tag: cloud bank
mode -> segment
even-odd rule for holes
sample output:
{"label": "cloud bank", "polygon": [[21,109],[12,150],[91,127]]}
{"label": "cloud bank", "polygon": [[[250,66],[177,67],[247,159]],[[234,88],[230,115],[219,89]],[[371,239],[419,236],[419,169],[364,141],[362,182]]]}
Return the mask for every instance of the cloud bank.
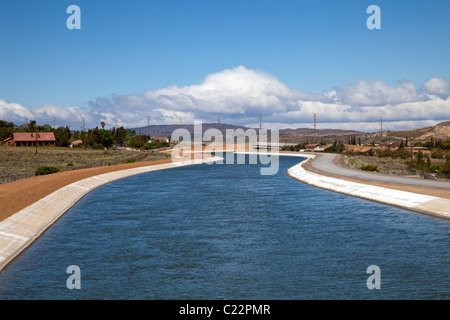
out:
{"label": "cloud bank", "polygon": [[376,131],[381,116],[387,129],[406,129],[425,125],[431,125],[450,119],[450,86],[448,80],[440,78],[430,78],[420,88],[410,80],[399,81],[397,86],[391,86],[380,80],[371,80],[361,79],[356,83],[334,88],[333,91],[322,93],[310,93],[290,88],[268,73],[239,66],[208,75],[201,83],[183,87],[171,86],[138,94],[121,95],[113,94],[109,97],[99,97],[87,103],[85,107],[72,106],[66,107],[49,105],[34,107],[24,107],[16,103],[10,103],[0,100],[0,118],[20,124],[33,118],[39,122],[52,124],[55,117],[57,125],[70,124],[73,129],[80,129],[84,117],[87,126],[98,126],[103,120],[109,128],[116,124],[128,127],[146,126],[149,117],[152,124],[164,124],[191,123],[195,120],[226,123],[259,127],[259,114],[262,114],[264,126],[269,128],[310,127],[315,113],[317,114],[318,124],[321,128],[350,128],[363,131]]}

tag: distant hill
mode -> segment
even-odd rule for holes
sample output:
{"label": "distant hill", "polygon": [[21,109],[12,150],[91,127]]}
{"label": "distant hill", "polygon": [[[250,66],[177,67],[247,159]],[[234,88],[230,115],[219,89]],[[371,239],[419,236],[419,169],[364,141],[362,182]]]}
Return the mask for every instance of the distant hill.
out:
{"label": "distant hill", "polygon": [[446,121],[433,126],[407,130],[392,131],[387,134],[388,137],[395,138],[403,138],[403,139],[407,137],[416,140],[424,140],[422,141],[428,140],[432,138],[435,140],[450,140],[450,121]]}
{"label": "distant hill", "polygon": [[[335,136],[356,135],[361,135],[365,133],[353,130],[333,129],[316,129],[316,136],[320,137],[329,136]],[[296,129],[284,129],[280,130],[280,137],[293,137],[310,136],[314,136],[314,129],[306,128],[298,128]]]}
{"label": "distant hill", "polygon": [[432,129],[428,132],[427,132],[420,136],[420,139],[428,139],[431,137],[436,140],[449,140],[450,138],[450,121],[446,121],[439,124],[431,128]]}
{"label": "distant hill", "polygon": [[[194,124],[187,124],[185,125],[150,125],[150,135],[158,137],[170,137],[175,130],[180,128],[187,129],[190,133],[193,138],[194,132]],[[247,127],[231,125],[227,124],[222,124],[218,125],[217,123],[202,123],[202,130],[203,132],[211,128],[218,129],[225,135],[227,129],[232,129],[234,130],[239,129],[243,129],[245,132],[248,128]],[[148,127],[147,126],[143,127],[137,128],[132,128],[132,130],[135,130],[137,134],[142,134],[147,135],[148,131]]]}
{"label": "distant hill", "polygon": [[[450,121],[446,121],[434,126],[420,128],[407,130],[389,131],[383,132],[383,138],[391,140],[407,139],[420,140],[426,140],[432,138],[436,140],[450,140]],[[379,133],[374,133],[370,134],[353,130],[331,129],[316,129],[316,142],[321,142],[332,143],[336,140],[341,140],[346,141],[349,136],[354,136],[363,143],[378,143],[379,139]],[[295,143],[307,141],[312,142],[314,135],[314,129],[306,128],[297,128],[293,129],[283,129],[279,130],[279,138],[280,142],[291,143]],[[154,137],[170,137],[173,131],[180,128],[180,125],[150,125],[150,135]],[[203,123],[203,132],[211,128],[219,129],[225,137],[226,129],[241,129],[247,131],[248,127],[227,124],[209,123]],[[137,128],[132,128],[138,134],[147,134],[148,130],[148,126]],[[181,125],[181,127],[188,130],[193,138],[194,132],[194,124]]]}
{"label": "distant hill", "polygon": [[[280,142],[297,142],[311,140],[314,136],[314,129],[304,128],[298,128],[296,129],[280,129],[279,134]],[[316,134],[317,140],[333,142],[336,137],[342,137],[352,135],[365,135],[365,133],[352,130],[328,129],[317,129]],[[150,125],[150,135],[154,137],[167,137],[171,136],[173,131],[180,128],[180,125]],[[251,128],[227,124],[209,123],[203,123],[202,126],[203,132],[211,128],[219,129],[225,137],[227,128],[235,130],[240,129],[244,131]],[[131,128],[138,134],[148,135],[148,126],[144,127],[136,128]],[[192,124],[181,125],[181,127],[188,130],[193,138],[194,132],[194,125]],[[270,129],[268,133],[270,136]]]}

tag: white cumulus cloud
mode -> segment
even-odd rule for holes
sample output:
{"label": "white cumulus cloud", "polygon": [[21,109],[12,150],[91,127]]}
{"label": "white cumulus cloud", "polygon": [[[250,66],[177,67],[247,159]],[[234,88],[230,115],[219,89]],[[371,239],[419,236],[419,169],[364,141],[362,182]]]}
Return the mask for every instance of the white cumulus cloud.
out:
{"label": "white cumulus cloud", "polygon": [[17,103],[10,103],[3,101],[5,100],[0,100],[0,118],[7,121],[16,123],[19,122],[26,122],[29,118],[30,120],[35,116],[28,109],[24,107]]}
{"label": "white cumulus cloud", "polygon": [[109,97],[98,97],[88,103],[88,107],[65,107],[49,105],[27,108],[15,103],[10,103],[0,100],[0,116],[20,123],[27,119],[51,124],[55,116],[58,123],[66,123],[78,129],[84,116],[87,127],[96,127],[103,120],[109,128],[116,124],[131,127],[147,126],[149,116],[151,124],[178,124],[180,120],[184,123],[191,123],[195,120],[201,120],[205,122],[217,122],[244,125],[254,123],[257,128],[260,112],[263,116],[263,122],[275,126],[292,127],[299,124],[312,123],[314,112],[320,121],[334,127],[340,124],[358,123],[358,127],[365,128],[361,123],[377,123],[382,116],[385,123],[407,123],[412,126],[427,121],[444,121],[450,119],[450,90],[448,80],[440,78],[431,78],[419,87],[412,80],[401,80],[394,87],[381,80],[369,80],[361,79],[355,83],[333,88],[331,92],[317,93],[310,93],[288,87],[271,74],[261,71],[240,66],[207,75],[201,83],[181,87],[170,86],[155,90],[149,90],[142,93],[125,95],[113,94]]}
{"label": "white cumulus cloud", "polygon": [[424,85],[425,88],[429,93],[437,95],[442,97],[449,96],[450,94],[450,84],[448,80],[440,78],[431,78],[431,79],[425,82]]}

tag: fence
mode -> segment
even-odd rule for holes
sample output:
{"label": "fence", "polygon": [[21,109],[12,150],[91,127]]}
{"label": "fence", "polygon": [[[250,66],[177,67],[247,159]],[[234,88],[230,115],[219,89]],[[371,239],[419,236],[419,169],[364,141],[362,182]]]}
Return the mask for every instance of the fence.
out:
{"label": "fence", "polygon": [[24,175],[20,176],[14,176],[0,177],[0,184],[4,184],[12,182],[19,180],[25,179],[35,176],[33,175]]}

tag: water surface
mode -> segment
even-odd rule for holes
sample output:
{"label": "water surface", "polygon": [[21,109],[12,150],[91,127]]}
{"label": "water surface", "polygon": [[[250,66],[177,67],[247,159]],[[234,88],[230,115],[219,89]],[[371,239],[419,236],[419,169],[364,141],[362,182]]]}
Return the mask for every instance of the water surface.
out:
{"label": "water surface", "polygon": [[[198,165],[148,173],[119,180],[96,189],[81,200],[0,274],[0,299],[446,299],[450,298],[449,270],[450,254],[448,249],[450,230],[449,221],[309,186],[287,176],[285,170],[299,162],[301,158],[281,157],[279,174],[272,176],[260,176],[259,165]],[[369,290],[365,282],[369,276],[365,271],[369,265],[378,265],[381,271],[381,290]],[[66,286],[68,265],[78,265],[81,270],[81,290],[69,290]]]}

